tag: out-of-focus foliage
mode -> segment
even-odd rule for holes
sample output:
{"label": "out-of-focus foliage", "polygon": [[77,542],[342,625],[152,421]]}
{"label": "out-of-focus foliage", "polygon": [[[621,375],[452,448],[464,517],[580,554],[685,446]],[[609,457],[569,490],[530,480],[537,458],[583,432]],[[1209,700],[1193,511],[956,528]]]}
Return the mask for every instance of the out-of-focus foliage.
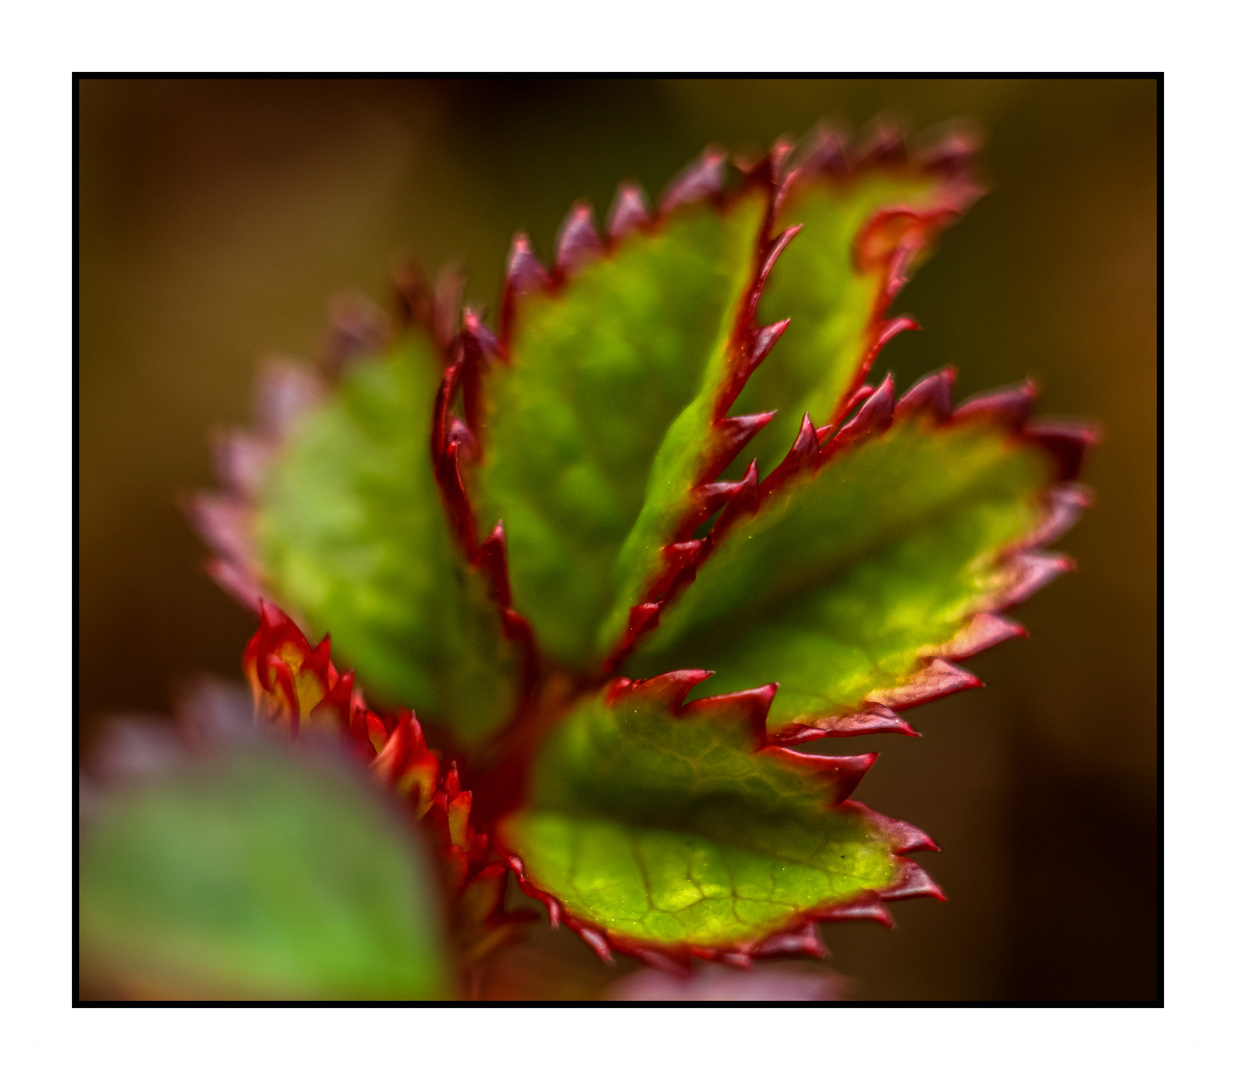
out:
{"label": "out-of-focus foliage", "polygon": [[82,954],[87,976],[133,995],[180,998],[367,999],[440,998],[453,992],[435,877],[416,834],[348,767],[312,747],[297,754],[251,740],[205,760],[185,762],[132,790],[111,795],[84,828],[79,891]]}

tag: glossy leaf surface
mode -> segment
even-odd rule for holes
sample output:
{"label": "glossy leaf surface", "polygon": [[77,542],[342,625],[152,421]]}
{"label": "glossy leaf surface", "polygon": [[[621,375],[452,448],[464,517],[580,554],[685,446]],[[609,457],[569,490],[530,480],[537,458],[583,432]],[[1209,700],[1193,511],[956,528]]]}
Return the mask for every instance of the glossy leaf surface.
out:
{"label": "glossy leaf surface", "polygon": [[1053,458],[1042,448],[987,418],[941,422],[925,412],[899,419],[890,428],[806,466],[753,510],[737,517],[653,633],[644,638],[628,669],[638,676],[681,665],[714,669],[716,691],[725,692],[768,681],[781,686],[770,712],[769,728],[783,733],[794,727],[827,727],[827,720],[867,711],[872,704],[897,704],[897,690],[948,673],[928,659],[950,655],[949,644],[976,618],[1006,606],[1020,574],[1017,546],[1045,523],[1053,507],[1046,495],[1055,475]]}
{"label": "glossy leaf surface", "polygon": [[363,782],[336,763],[266,747],[183,768],[130,794],[119,794],[83,832],[80,884],[82,949],[98,968],[120,971],[136,990],[147,987],[158,996],[253,998],[438,998],[451,992],[435,878],[415,834]]}
{"label": "glossy leaf surface", "polygon": [[533,622],[541,648],[561,663],[580,670],[597,664],[607,652],[605,621],[617,609],[624,624],[626,607],[619,595],[629,572],[624,546],[664,542],[664,489],[678,494],[704,447],[709,418],[697,403],[723,367],[736,309],[750,278],[766,199],[754,191],[721,213],[710,203],[679,208],[664,221],[631,232],[569,276],[559,288],[518,297],[508,344],[509,364],[494,363],[486,387],[486,420],[479,434],[485,457],[474,478],[483,532],[500,518],[506,526],[513,605]]}
{"label": "glossy leaf surface", "polygon": [[845,800],[873,758],[826,758],[765,746],[762,719],[771,688],[729,698],[704,700],[680,709],[681,695],[707,673],[679,672],[644,683],[616,684],[608,696],[594,696],[577,705],[550,737],[534,764],[525,806],[502,824],[499,838],[521,863],[525,886],[559,904],[566,918],[622,947],[693,951],[705,955],[754,950],[771,935],[796,930],[833,907],[895,887],[910,865],[895,853],[931,843],[921,834]]}
{"label": "glossy leaf surface", "polygon": [[282,604],[303,613],[314,627],[330,631],[337,653],[356,668],[358,679],[379,699],[414,703],[423,718],[450,725],[467,742],[483,736],[510,717],[518,690],[521,663],[514,644],[504,636],[498,609],[488,596],[488,584],[454,547],[439,497],[428,452],[434,400],[442,370],[427,341],[413,330],[388,358],[353,364],[324,404],[304,414],[267,471],[258,502],[257,536],[260,563],[271,590]]}

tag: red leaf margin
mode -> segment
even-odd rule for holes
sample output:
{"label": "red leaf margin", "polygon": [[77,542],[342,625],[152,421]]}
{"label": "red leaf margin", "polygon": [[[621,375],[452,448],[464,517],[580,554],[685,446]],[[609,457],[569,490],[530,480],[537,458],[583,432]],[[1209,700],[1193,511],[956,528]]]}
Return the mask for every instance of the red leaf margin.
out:
{"label": "red leaf margin", "polygon": [[747,727],[754,743],[752,753],[775,756],[782,764],[803,771],[831,787],[833,798],[826,805],[857,813],[890,844],[890,854],[899,870],[897,880],[882,890],[867,890],[852,898],[798,913],[775,931],[724,947],[654,945],[618,934],[584,918],[569,913],[552,893],[537,884],[520,855],[501,839],[502,820],[495,823],[493,843],[525,894],[544,903],[552,926],[563,924],[575,932],[606,962],[612,962],[615,950],[653,966],[681,973],[689,969],[693,960],[716,961],[747,969],[758,958],[798,955],[819,958],[828,955],[815,930],[817,923],[866,919],[892,927],[893,921],[885,902],[927,896],[945,900],[942,890],[917,863],[902,857],[914,851],[940,849],[926,833],[911,824],[883,816],[849,797],[879,755],[874,753],[834,758],[787,749],[768,738],[765,721],[778,684],[683,703],[688,692],[713,673],[701,670],[671,671],[647,680],[613,679],[600,691],[608,704],[637,695],[667,710],[673,718],[686,722],[702,716],[723,715]]}
{"label": "red leaf margin", "polygon": [[877,387],[863,386],[850,400],[861,402],[853,416],[838,430],[815,428],[806,414],[795,442],[778,466],[761,483],[754,460],[712,529],[679,558],[677,576],[665,585],[658,612],[646,615],[649,625],[694,579],[700,568],[739,522],[756,514],[793,479],[817,474],[830,460],[884,434],[894,423],[919,415],[942,427],[985,421],[1002,429],[1009,438],[1047,454],[1055,475],[1041,497],[1041,519],[1030,532],[1002,550],[996,558],[1005,580],[953,638],[921,653],[919,670],[911,680],[871,695],[861,709],[821,719],[817,724],[792,726],[776,737],[783,746],[818,738],[883,733],[919,734],[892,710],[931,702],[957,691],[982,685],[980,679],[951,661],[969,657],[1027,631],[1002,614],[1021,603],[1061,573],[1075,568],[1071,559],[1041,549],[1072,527],[1093,499],[1089,489],[1075,482],[1089,448],[1100,439],[1099,426],[1078,421],[1032,422],[1030,418],[1037,388],[1032,380],[975,396],[955,409],[950,401],[955,372],[949,367],[921,378],[897,401],[891,374]]}
{"label": "red leaf margin", "polygon": [[[750,501],[750,474],[738,483],[717,482],[717,478],[774,414],[726,415],[751,375],[767,357],[791,320],[757,326],[756,310],[771,269],[801,227],[793,225],[774,236],[774,226],[785,199],[799,186],[819,182],[845,186],[875,171],[909,171],[941,178],[938,200],[924,210],[890,206],[879,211],[861,228],[853,258],[866,269],[878,269],[883,277],[866,330],[868,342],[854,379],[856,393],[878,352],[896,334],[915,325],[909,318],[884,320],[885,309],[907,280],[912,259],[983,192],[972,172],[977,143],[954,132],[911,153],[901,131],[879,126],[869,137],[848,143],[823,126],[799,145],[781,140],[755,164],[737,163],[743,176],[737,187],[725,190],[725,153],[710,147],[671,181],[653,212],[638,185],[620,184],[609,214],[606,235],[597,232],[589,203],[576,202],[559,229],[553,270],[540,265],[525,234],[513,237],[501,296],[498,334],[487,329],[475,312],[466,310],[438,396],[432,449],[442,497],[458,541],[471,560],[481,550],[462,465],[484,455],[479,438],[484,376],[492,363],[511,363],[510,344],[521,301],[534,294],[561,295],[581,269],[597,258],[614,258],[628,235],[659,232],[681,209],[708,201],[720,214],[753,190],[763,190],[767,201],[752,264],[751,277],[729,338],[730,373],[714,397],[711,420],[713,447],[693,483],[690,501],[640,599],[631,609],[626,633],[602,666],[602,674],[614,674],[642,635],[656,628],[669,591],[701,553],[691,533],[721,509],[739,510]],[[487,563],[492,589],[514,631],[527,637],[530,684],[537,670],[532,628],[511,606],[502,521],[487,540],[499,549]],[[462,391],[464,420],[450,412]],[[841,415],[855,403],[850,394]]]}

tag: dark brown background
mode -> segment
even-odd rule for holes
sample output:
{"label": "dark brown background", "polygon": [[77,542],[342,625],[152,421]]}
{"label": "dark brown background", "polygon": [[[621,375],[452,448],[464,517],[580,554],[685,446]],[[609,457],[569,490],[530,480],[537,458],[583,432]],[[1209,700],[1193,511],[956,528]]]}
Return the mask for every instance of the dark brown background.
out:
{"label": "dark brown background", "polygon": [[[1157,96],[1153,80],[315,81],[86,81],[80,83],[80,558],[79,719],[86,744],[105,713],[169,710],[178,682],[197,670],[234,676],[253,621],[201,573],[202,550],[176,509],[178,494],[210,484],[209,432],[246,422],[255,362],[272,352],[309,356],[320,346],[328,297],[357,289],[385,302],[392,257],[412,253],[432,268],[459,257],[470,275],[472,299],[492,307],[510,234],[524,227],[545,254],[574,198],[588,194],[603,212],[619,179],[638,179],[653,193],[708,142],[751,150],[826,118],[854,128],[890,112],[919,128],[964,116],[987,132],[984,165],[992,188],[898,300],[926,329],[894,340],[878,365],[895,369],[900,384],[947,362],[959,368],[958,396],[1033,375],[1043,385],[1043,411],[1100,419],[1106,435],[1085,476],[1098,492],[1097,506],[1058,546],[1076,556],[1081,569],[1032,599],[1019,614],[1033,634],[969,662],[990,687],[918,709],[911,717],[925,739],[861,740],[884,754],[858,794],[873,806],[926,828],[945,850],[921,859],[952,901],[900,904],[893,933],[868,924],[827,928],[824,936],[858,997],[878,999],[1148,999],[1157,995],[1159,918],[1157,800]],[[608,976],[570,936],[542,930],[544,986],[590,993]]]}

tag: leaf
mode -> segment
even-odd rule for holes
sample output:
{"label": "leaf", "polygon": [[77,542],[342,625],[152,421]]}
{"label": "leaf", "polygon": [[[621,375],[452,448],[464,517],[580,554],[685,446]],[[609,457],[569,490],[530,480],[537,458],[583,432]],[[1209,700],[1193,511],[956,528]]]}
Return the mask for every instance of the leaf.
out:
{"label": "leaf", "polygon": [[714,426],[713,402],[724,381],[759,252],[769,196],[767,183],[752,182],[730,197],[720,196],[722,158],[708,155],[673,186],[651,219],[634,189],[620,189],[606,242],[595,236],[586,208],[577,208],[565,225],[554,275],[541,270],[522,237],[513,246],[503,307],[501,360],[490,364],[476,425],[483,458],[468,479],[483,528],[501,519],[508,539],[512,602],[535,626],[539,645],[556,662],[579,671],[598,665],[625,629],[632,579],[642,585],[645,548],[655,557],[683,513],[682,500],[703,469],[721,470],[753,430]]}
{"label": "leaf", "polygon": [[753,372],[734,408],[740,412],[777,411],[776,417],[754,438],[748,452],[763,462],[776,462],[793,442],[805,412],[822,426],[838,426],[882,346],[899,332],[916,326],[908,317],[887,318],[887,307],[928,255],[938,234],[958,219],[981,192],[972,175],[973,144],[960,136],[948,137],[910,154],[897,132],[878,130],[867,143],[847,146],[833,133],[823,128],[804,143],[778,197],[775,230],[801,225],[801,233],[776,264],[760,299],[761,320],[791,319],[772,359]]}
{"label": "leaf", "polygon": [[185,766],[132,793],[115,797],[83,833],[79,889],[82,954],[95,970],[112,973],[126,986],[168,997],[424,999],[448,996],[450,985],[436,885],[417,839],[353,772],[319,754],[291,753],[260,745]]}
{"label": "leaf", "polygon": [[[526,654],[518,635],[512,635],[493,594],[492,582],[454,544],[438,491],[428,447],[441,366],[429,337],[413,325],[386,356],[355,361],[345,368],[333,390],[299,413],[267,455],[250,486],[247,528],[252,594],[272,596],[319,628],[330,627],[338,653],[353,664],[372,693],[391,702],[414,702],[428,721],[448,726],[465,745],[474,744],[512,717],[525,676]],[[196,505],[199,526],[210,504]]]}
{"label": "leaf", "polygon": [[547,901],[553,921],[561,917],[605,956],[611,946],[645,958],[657,956],[747,959],[776,952],[820,953],[809,926],[818,919],[860,916],[887,919],[880,899],[939,893],[918,867],[900,854],[934,844],[915,828],[877,815],[847,798],[874,759],[874,755],[834,758],[803,754],[766,744],[763,719],[776,688],[768,687],[682,705],[683,696],[709,673],[683,670],[643,682],[618,679],[603,693],[580,700],[551,734],[534,761],[523,806],[499,823],[498,834],[526,891]]}
{"label": "leaf", "polygon": [[952,411],[949,401],[950,371],[920,381],[893,411],[892,380],[886,380],[850,423],[821,447],[808,419],[788,460],[713,530],[655,633],[643,637],[627,669],[636,676],[678,665],[715,668],[720,693],[763,681],[780,684],[768,723],[779,739],[910,729],[890,710],[978,684],[976,679],[950,662],[1022,631],[998,615],[1068,566],[1068,561],[1033,550],[1069,526],[1087,501],[1085,491],[1069,484],[1091,432],[1085,428],[1048,430],[1023,426],[1033,395],[1028,386]]}

